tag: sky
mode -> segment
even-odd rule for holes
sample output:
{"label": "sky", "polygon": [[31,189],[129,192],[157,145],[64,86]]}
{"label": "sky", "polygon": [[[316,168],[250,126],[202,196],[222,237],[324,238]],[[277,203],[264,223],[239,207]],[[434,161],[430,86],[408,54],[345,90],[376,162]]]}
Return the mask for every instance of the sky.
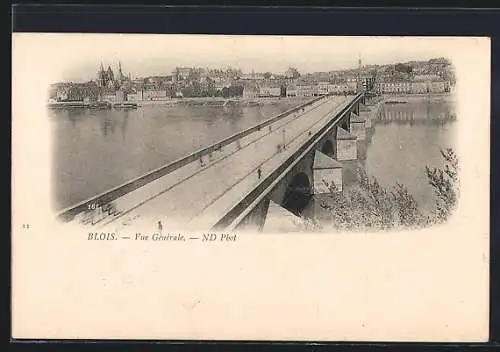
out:
{"label": "sky", "polygon": [[56,71],[58,80],[78,82],[94,79],[101,61],[105,67],[111,66],[115,71],[120,60],[125,74],[131,73],[132,78],[153,75],[167,75],[177,66],[192,66],[218,68],[232,67],[241,69],[245,72],[270,72],[281,73],[291,66],[295,67],[302,73],[357,68],[359,56],[365,65],[374,64],[384,64],[415,60],[427,60],[431,58],[452,56],[456,47],[454,37],[357,37],[297,36],[238,36],[216,35],[170,35],[134,34],[16,34],[13,40],[13,47],[24,45],[31,47],[31,53],[36,53],[38,63],[44,64],[46,70]]}

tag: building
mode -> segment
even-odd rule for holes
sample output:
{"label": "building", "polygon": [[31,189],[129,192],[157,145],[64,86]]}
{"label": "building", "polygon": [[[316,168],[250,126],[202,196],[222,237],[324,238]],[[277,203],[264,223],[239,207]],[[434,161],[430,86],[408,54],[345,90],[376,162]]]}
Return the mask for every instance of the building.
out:
{"label": "building", "polygon": [[264,80],[264,75],[259,73],[252,72],[250,73],[241,74],[239,78],[242,80],[246,80],[246,81],[250,80],[257,81]]}
{"label": "building", "polygon": [[127,77],[122,71],[121,62],[119,61],[118,67],[118,71],[116,75],[115,79],[119,86],[121,86],[131,81],[130,72]]}
{"label": "building", "polygon": [[348,90],[347,88],[348,93],[353,93],[357,91],[358,89],[358,81],[357,77],[352,77],[347,79],[346,83]]}
{"label": "building", "polygon": [[69,93],[70,89],[69,87],[62,87],[57,90],[55,100],[58,101],[67,101],[69,97]]}
{"label": "building", "polygon": [[298,90],[296,86],[294,85],[289,85],[286,89],[286,96],[289,97],[294,97],[298,96]]}
{"label": "building", "polygon": [[192,73],[193,69],[189,67],[178,67],[172,71],[172,77],[174,81],[185,81],[189,79]]}
{"label": "building", "polygon": [[328,93],[336,95],[346,94],[349,90],[347,83],[334,83],[328,85]]}
{"label": "building", "polygon": [[407,93],[405,94],[411,93],[412,89],[413,89],[412,84],[412,82],[408,81],[392,81],[390,82],[380,82],[375,86],[377,91],[381,93]]}
{"label": "building", "polygon": [[123,90],[117,90],[115,94],[115,102],[120,103],[122,103],[127,100],[127,95],[125,91]]}
{"label": "building", "polygon": [[154,89],[146,89],[142,91],[142,100],[147,101],[152,101],[167,100],[168,96],[167,97],[167,92],[166,90]]}
{"label": "building", "polygon": [[360,77],[361,84],[361,88],[367,91],[370,91],[374,89],[375,87],[375,77],[369,74],[365,74]]}
{"label": "building", "polygon": [[118,63],[118,69],[116,75],[114,73],[110,65],[105,71],[102,61],[100,67],[97,73],[97,77],[96,82],[99,87],[115,88],[116,89],[127,83],[127,84],[131,82],[130,73],[126,76],[122,71],[121,62]]}
{"label": "building", "polygon": [[152,76],[145,79],[144,80],[144,84],[156,85],[156,86],[168,84],[172,82],[172,76]]}
{"label": "building", "polygon": [[330,92],[329,91],[330,82],[323,81],[318,83],[317,90],[319,95],[326,95]]}
{"label": "building", "polygon": [[141,87],[145,82],[145,79],[143,78],[137,78],[133,80],[132,81],[132,85]]}
{"label": "building", "polygon": [[232,81],[230,80],[219,80],[214,83],[214,86],[217,91],[218,90],[222,91],[224,88],[228,88],[232,85]]}
{"label": "building", "polygon": [[441,80],[437,80],[435,81],[429,82],[429,85],[428,85],[430,93],[442,93],[447,91],[445,81]]}
{"label": "building", "polygon": [[243,94],[243,98],[248,99],[254,99],[258,97],[260,92],[258,85],[254,82],[250,82],[252,83],[247,83],[244,85]]}
{"label": "building", "polygon": [[89,82],[85,83],[73,83],[59,84],[52,87],[48,97],[54,101],[61,102],[77,101],[82,102],[86,102],[97,101],[100,95],[99,88],[95,82]]}
{"label": "building", "polygon": [[415,94],[438,93],[444,93],[449,91],[449,82],[439,79],[431,81],[418,79],[420,80],[403,81],[377,82],[376,89],[379,93],[386,94]]}
{"label": "building", "polygon": [[261,97],[280,97],[281,95],[281,87],[279,86],[263,86],[259,88],[259,91],[258,96]]}
{"label": "building", "polygon": [[297,92],[297,96],[304,97],[312,97],[318,95],[317,91],[318,89],[316,84],[300,83],[299,82],[296,86]]}
{"label": "building", "polygon": [[413,79],[416,81],[436,81],[440,80],[440,76],[435,74],[418,74],[420,75],[415,75]]}
{"label": "building", "polygon": [[131,93],[127,94],[127,101],[142,101],[143,99],[143,93],[142,89],[140,90],[133,90]]}
{"label": "building", "polygon": [[259,94],[258,92],[259,97],[280,97],[282,94],[282,88],[279,82],[272,80],[269,80],[259,83]]}
{"label": "building", "polygon": [[423,94],[428,92],[427,86],[427,82],[423,81],[413,81],[412,83],[411,81],[411,86],[410,93],[415,94]]}

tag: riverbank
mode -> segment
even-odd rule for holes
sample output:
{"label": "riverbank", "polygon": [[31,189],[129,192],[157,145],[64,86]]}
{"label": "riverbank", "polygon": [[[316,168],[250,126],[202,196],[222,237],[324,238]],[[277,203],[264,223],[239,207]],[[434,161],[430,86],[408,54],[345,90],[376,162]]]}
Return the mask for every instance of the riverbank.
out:
{"label": "riverbank", "polygon": [[119,103],[101,102],[92,102],[92,103],[80,101],[70,101],[68,102],[50,102],[47,106],[52,109],[103,109],[124,109],[137,108],[138,105],[136,103],[127,101]]}
{"label": "riverbank", "polygon": [[382,95],[383,101],[387,104],[409,103],[414,102],[424,101],[439,102],[443,101],[448,102],[455,102],[457,97],[452,93],[435,93],[431,94],[386,94]]}
{"label": "riverbank", "polygon": [[159,105],[166,106],[201,106],[205,107],[240,106],[251,106],[272,105],[276,105],[284,103],[288,104],[293,103],[302,104],[314,98],[312,97],[287,97],[265,98],[244,98],[238,97],[234,98],[206,97],[196,97],[192,98],[171,98],[163,100],[158,100],[128,101],[134,103],[135,103],[139,106]]}

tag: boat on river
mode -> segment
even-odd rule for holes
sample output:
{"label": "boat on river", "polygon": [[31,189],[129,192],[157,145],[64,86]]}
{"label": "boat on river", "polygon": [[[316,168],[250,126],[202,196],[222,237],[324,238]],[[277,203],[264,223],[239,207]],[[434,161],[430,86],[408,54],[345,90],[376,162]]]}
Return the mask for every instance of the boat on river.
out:
{"label": "boat on river", "polygon": [[409,103],[407,101],[397,100],[388,100],[384,103],[387,104],[405,104]]}
{"label": "boat on river", "polygon": [[137,103],[124,102],[122,103],[117,103],[113,104],[113,108],[118,109],[136,109],[138,105]]}
{"label": "boat on river", "polygon": [[110,103],[105,101],[100,101],[102,102],[97,102],[93,103],[88,106],[91,109],[95,109],[100,110],[109,109],[111,108],[111,104]]}

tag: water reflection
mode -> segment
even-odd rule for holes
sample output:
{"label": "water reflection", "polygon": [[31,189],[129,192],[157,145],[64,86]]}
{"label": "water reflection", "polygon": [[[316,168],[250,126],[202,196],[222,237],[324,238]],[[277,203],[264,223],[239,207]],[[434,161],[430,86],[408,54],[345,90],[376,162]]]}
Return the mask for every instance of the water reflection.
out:
{"label": "water reflection", "polygon": [[103,134],[103,136],[107,136],[109,133],[113,133],[116,125],[116,120],[110,117],[111,116],[107,116],[101,119],[101,130]]}
{"label": "water reflection", "polygon": [[129,116],[129,112],[127,109],[124,113],[123,121],[121,125],[122,142],[123,141],[125,141],[126,137],[126,133],[128,124]]}
{"label": "water reflection", "polygon": [[454,121],[455,117],[454,108],[450,102],[442,101],[433,102],[431,101],[421,101],[419,102],[414,102],[395,104],[385,104],[381,110],[381,114],[378,116],[378,120],[383,123],[397,122],[401,123],[410,122],[414,124],[429,123],[441,123],[444,121]]}
{"label": "water reflection", "polygon": [[62,111],[63,115],[67,116],[73,127],[76,127],[76,123],[83,118],[84,114],[85,114],[85,110],[80,108],[74,108],[76,109],[64,110]]}

